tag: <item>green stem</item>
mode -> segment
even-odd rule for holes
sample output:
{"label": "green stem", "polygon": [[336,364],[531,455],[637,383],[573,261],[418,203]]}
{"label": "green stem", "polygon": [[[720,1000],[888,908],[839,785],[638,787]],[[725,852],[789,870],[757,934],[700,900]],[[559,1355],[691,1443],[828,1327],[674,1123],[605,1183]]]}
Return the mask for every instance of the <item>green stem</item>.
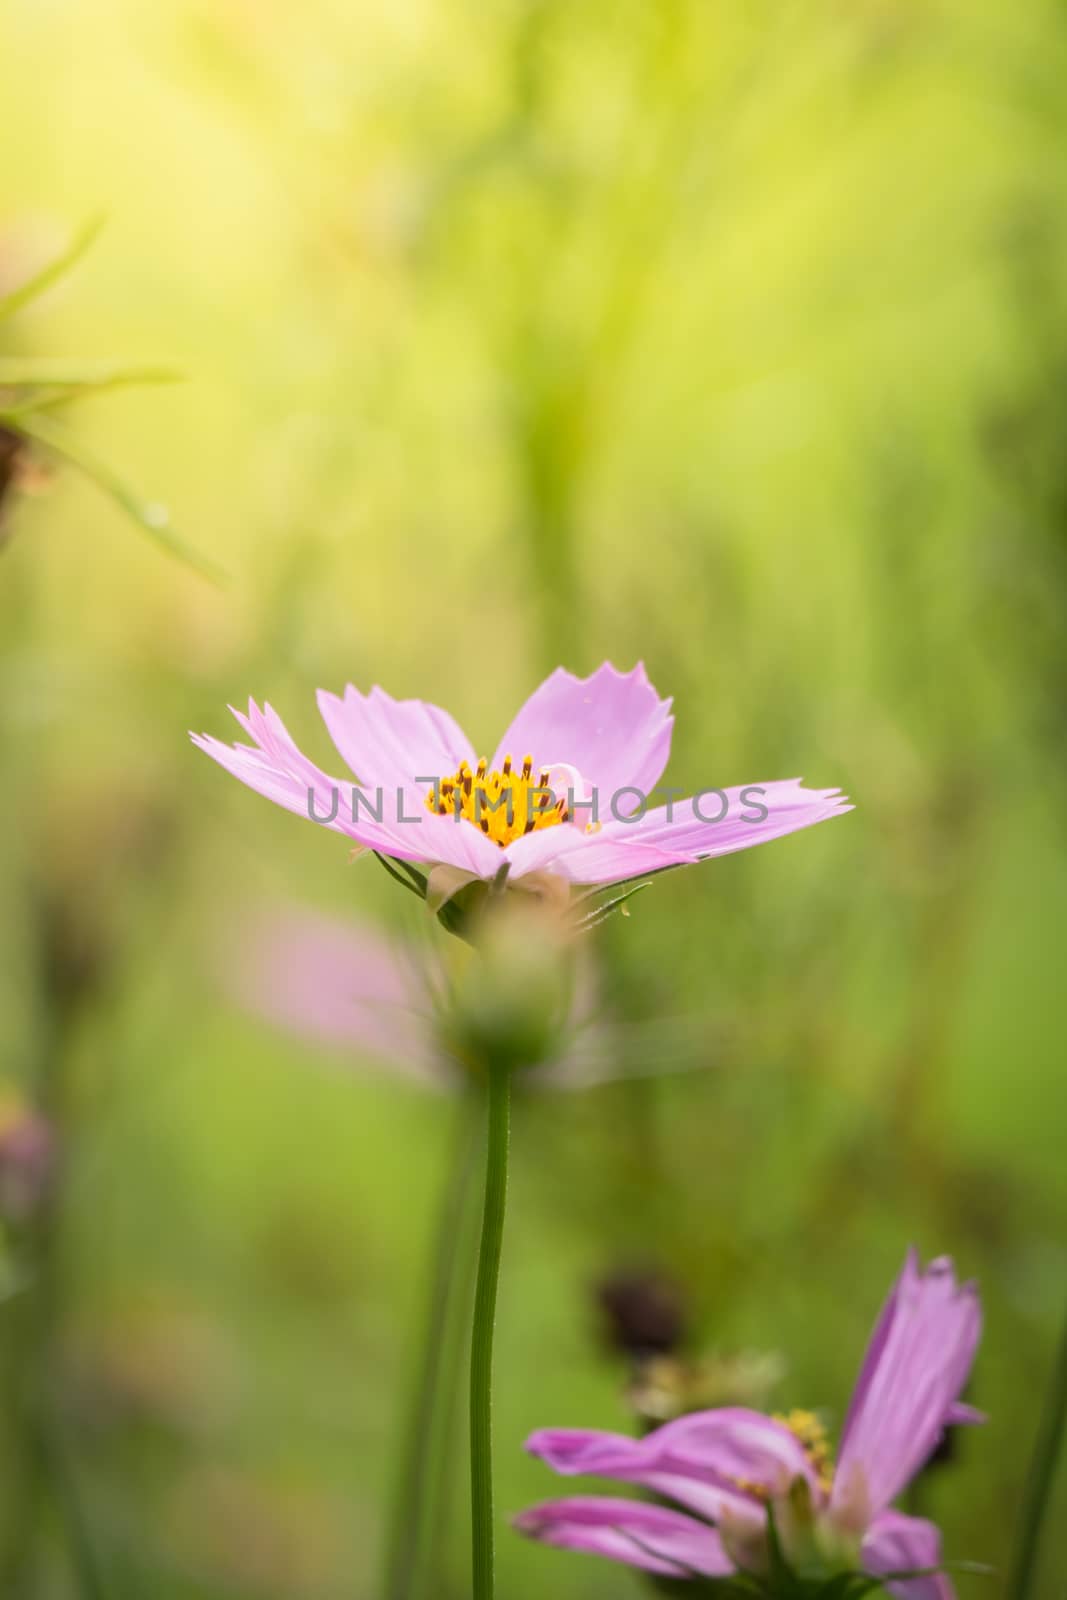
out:
{"label": "green stem", "polygon": [[472,1525],[472,1600],[492,1600],[494,1589],[494,1549],[491,1404],[493,1342],[496,1302],[506,1201],[509,1131],[510,1083],[508,1071],[491,1064],[488,1076],[488,1130],[485,1193],[472,1334],[470,1385],[471,1504]]}
{"label": "green stem", "polygon": [[1062,1439],[1067,1418],[1067,1318],[1065,1318],[1060,1344],[1044,1403],[1025,1488],[1006,1600],[1026,1600],[1030,1594],[1037,1566],[1041,1533],[1051,1494]]}
{"label": "green stem", "polygon": [[432,1444],[439,1427],[439,1415],[455,1383],[454,1352],[457,1341],[450,1334],[454,1304],[460,1293],[469,1228],[463,1227],[470,1201],[480,1130],[474,1112],[478,1103],[474,1093],[464,1093],[458,1112],[458,1124],[435,1231],[430,1291],[426,1306],[419,1357],[420,1364],[387,1545],[383,1590],[386,1600],[411,1600],[418,1591],[417,1573],[431,1507],[438,1489],[436,1479],[444,1463],[435,1459]]}

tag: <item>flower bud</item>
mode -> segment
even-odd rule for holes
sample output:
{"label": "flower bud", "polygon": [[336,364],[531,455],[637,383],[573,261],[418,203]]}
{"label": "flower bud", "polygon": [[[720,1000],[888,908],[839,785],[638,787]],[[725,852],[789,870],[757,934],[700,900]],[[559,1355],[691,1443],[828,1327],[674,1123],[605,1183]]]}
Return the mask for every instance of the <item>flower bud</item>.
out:
{"label": "flower bud", "polygon": [[684,1294],[673,1278],[654,1266],[619,1270],[602,1279],[595,1291],[606,1343],[613,1349],[639,1362],[654,1356],[669,1356],[685,1342],[687,1311]]}
{"label": "flower bud", "polygon": [[488,902],[479,918],[477,948],[462,952],[461,969],[438,1019],[443,1047],[471,1069],[514,1070],[537,1066],[554,1058],[560,1047],[570,1007],[571,966],[566,931],[558,912],[542,900],[510,894]]}

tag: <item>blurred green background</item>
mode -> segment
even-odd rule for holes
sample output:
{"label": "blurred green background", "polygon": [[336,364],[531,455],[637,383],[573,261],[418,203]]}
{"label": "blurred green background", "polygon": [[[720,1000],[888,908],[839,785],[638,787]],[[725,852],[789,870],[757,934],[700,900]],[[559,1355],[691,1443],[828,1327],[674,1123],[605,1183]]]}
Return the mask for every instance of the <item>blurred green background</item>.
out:
{"label": "blurred green background", "polygon": [[[330,765],[313,689],[352,682],[440,700],[485,748],[548,668],[643,660],[678,714],[669,781],[693,787],[793,776],[849,789],[859,807],[845,822],[664,879],[596,939],[604,1008],[633,1025],[682,1020],[695,1070],[530,1101],[519,1108],[500,1320],[496,1421],[501,1516],[556,1487],[520,1444],[536,1425],[627,1425],[623,1366],[597,1343],[589,1286],[619,1263],[656,1261],[687,1288],[697,1349],[780,1350],[788,1368],[776,1398],[841,1417],[869,1326],[909,1241],[981,1280],[988,1324],[972,1397],[992,1418],[917,1492],[945,1529],[947,1554],[1003,1566],[1067,1290],[1063,973],[1067,515],[1067,13],[1051,0],[751,0],[515,0],[501,4],[245,0],[6,0],[0,67],[0,278],[14,284],[99,211],[108,227],[80,268],[3,329],[4,353],[173,363],[187,382],[94,399],[70,415],[78,434],[233,575],[219,591],[160,552],[91,485],[64,468],[7,507],[0,570],[0,1043],[7,1093],[38,1099],[59,1123],[63,1154],[42,1324],[28,1328],[9,1238],[1,1525],[9,1556],[32,1519],[19,1390],[44,1383],[61,1423],[61,1477],[118,1599],[374,1600],[387,1495],[397,1467],[433,1224],[456,1116],[451,1103],[241,1016],[226,992],[247,909],[288,899],[415,932],[422,912],[368,862],[242,789],[189,747],[187,728],[231,736],[225,703],[268,697],[310,754]],[[618,1600],[641,1589],[633,1575],[500,1532],[500,1595]],[[43,1496],[18,1600],[77,1593],[54,1495]],[[467,1538],[461,1428],[441,1599],[463,1596]],[[1067,1554],[1067,1497],[1060,1483],[1039,1594],[1058,1595]]]}

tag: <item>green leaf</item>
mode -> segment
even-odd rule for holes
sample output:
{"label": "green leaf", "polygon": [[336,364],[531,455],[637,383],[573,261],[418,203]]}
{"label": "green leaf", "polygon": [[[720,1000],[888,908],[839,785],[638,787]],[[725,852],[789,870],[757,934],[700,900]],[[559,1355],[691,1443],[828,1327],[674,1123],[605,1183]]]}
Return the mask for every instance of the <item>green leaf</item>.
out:
{"label": "green leaf", "polygon": [[91,248],[103,226],[105,219],[101,216],[93,219],[82,228],[65,251],[16,288],[0,299],[0,320],[12,315],[43,292],[73,268]]}
{"label": "green leaf", "polygon": [[158,545],[212,582],[221,585],[227,581],[227,574],[213,561],[199,553],[172,528],[166,507],[143,500],[123,482],[113,470],[80,444],[61,422],[40,414],[20,415],[16,412],[0,411],[0,421],[24,437],[33,440],[76,468],[121,507]]}

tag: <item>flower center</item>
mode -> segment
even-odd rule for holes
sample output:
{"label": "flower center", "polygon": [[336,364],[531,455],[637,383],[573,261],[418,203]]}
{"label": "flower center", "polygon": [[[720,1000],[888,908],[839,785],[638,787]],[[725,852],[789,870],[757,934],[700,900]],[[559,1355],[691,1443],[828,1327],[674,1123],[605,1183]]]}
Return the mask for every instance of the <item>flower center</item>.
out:
{"label": "flower center", "polygon": [[564,796],[557,800],[549,784],[549,769],[540,769],[535,780],[532,756],[526,755],[520,772],[513,771],[512,758],[507,755],[500,770],[488,771],[485,757],[480,760],[474,772],[464,760],[454,775],[442,778],[435,783],[426,797],[427,808],[438,816],[450,815],[471,822],[502,849],[516,839],[535,831],[557,825],[568,820],[567,801]]}
{"label": "flower center", "polygon": [[788,1428],[798,1440],[808,1457],[822,1489],[829,1495],[833,1483],[834,1465],[833,1452],[826,1428],[816,1413],[805,1410],[793,1410],[785,1414],[775,1413],[773,1419]]}

